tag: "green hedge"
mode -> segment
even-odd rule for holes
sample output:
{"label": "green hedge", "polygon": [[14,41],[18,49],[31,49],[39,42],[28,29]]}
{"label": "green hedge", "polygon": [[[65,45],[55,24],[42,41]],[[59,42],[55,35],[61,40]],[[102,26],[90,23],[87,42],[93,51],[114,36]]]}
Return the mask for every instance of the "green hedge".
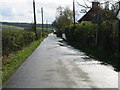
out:
{"label": "green hedge", "polygon": [[[117,60],[120,59],[120,53],[118,53],[118,38],[119,40],[118,35],[118,21],[116,20],[112,21],[105,21],[98,25],[98,27],[97,26],[97,25],[91,22],[82,22],[78,24],[76,24],[76,26],[71,25],[65,28],[65,34],[68,41],[73,43],[77,45],[73,45],[76,47],[80,49],[81,49],[89,54],[90,54],[96,57],[101,60],[113,65],[114,66],[118,69],[119,68],[118,64],[120,61]],[[96,37],[96,33],[97,27],[98,29],[98,42],[97,46],[95,45]]]}
{"label": "green hedge", "polygon": [[28,57],[29,56],[30,56],[33,51],[37,48],[44,39],[46,36],[47,38],[47,35],[38,40],[31,43],[26,47],[21,50],[20,50],[16,53],[14,53],[12,57],[8,58],[4,64],[2,64],[2,83],[4,83],[17,69]]}
{"label": "green hedge", "polygon": [[72,25],[68,27],[65,28],[65,33],[68,40],[76,42],[79,42],[83,44],[87,44],[86,43],[92,46],[94,45],[95,41],[95,31],[96,25],[90,22],[83,22],[81,23],[76,25],[74,30],[74,26]]}
{"label": "green hedge", "polygon": [[[117,23],[119,22],[115,21],[104,21],[103,23],[98,26],[98,44],[97,48],[100,50],[102,50],[108,52],[109,52],[115,55],[117,53],[116,50],[117,52],[118,38],[118,25]],[[67,38],[69,41],[78,42],[82,44],[82,45],[86,45],[90,47],[95,47],[96,33],[97,25],[96,25],[91,22],[81,22],[81,23],[76,25],[75,29],[74,31],[74,26],[72,25],[68,27],[65,28],[65,34]]]}
{"label": "green hedge", "polygon": [[[2,33],[2,55],[5,56],[3,55],[8,55],[13,52],[15,52],[22,49],[23,47],[28,45],[32,42],[35,41],[35,37],[36,37],[34,32],[30,32],[26,31],[23,32],[19,31],[7,31],[3,30]],[[41,34],[39,31],[38,35],[38,39],[41,38]]]}
{"label": "green hedge", "polygon": [[98,34],[99,32],[99,39],[98,37],[99,41],[99,49],[103,50],[107,52],[111,52],[110,53],[115,55],[117,53],[117,49],[118,45],[117,47],[118,43],[118,21],[108,21],[104,22],[100,25],[99,30]]}

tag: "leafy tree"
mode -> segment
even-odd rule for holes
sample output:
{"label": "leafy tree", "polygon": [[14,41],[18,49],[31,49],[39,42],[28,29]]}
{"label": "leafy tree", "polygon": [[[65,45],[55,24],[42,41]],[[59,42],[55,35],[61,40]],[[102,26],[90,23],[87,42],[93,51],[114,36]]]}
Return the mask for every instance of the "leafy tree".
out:
{"label": "leafy tree", "polygon": [[[57,33],[60,34],[61,37],[62,32],[64,32],[65,25],[66,26],[67,26],[71,24],[72,24],[72,20],[73,12],[67,7],[68,8],[64,8],[60,6],[57,8],[57,15],[55,21],[51,24],[57,28]],[[58,36],[59,36],[59,35],[58,34]]]}

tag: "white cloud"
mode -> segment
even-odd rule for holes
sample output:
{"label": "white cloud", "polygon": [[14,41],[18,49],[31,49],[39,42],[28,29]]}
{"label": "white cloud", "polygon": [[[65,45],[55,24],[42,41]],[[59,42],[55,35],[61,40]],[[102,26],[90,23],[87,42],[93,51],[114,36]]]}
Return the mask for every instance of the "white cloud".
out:
{"label": "white cloud", "polygon": [[[32,6],[30,5],[25,1],[19,1],[19,2],[16,0],[15,2],[14,0],[8,1],[7,0],[0,3],[3,5],[0,5],[1,10],[2,8],[2,14],[1,12],[2,17],[2,21],[12,21],[23,22],[21,21],[25,22],[25,19],[27,23],[28,22],[30,21],[30,18],[32,22],[32,15],[30,15],[30,11],[29,13],[30,9],[32,9]],[[27,18],[28,20],[26,20]]]}
{"label": "white cloud", "polygon": [[[0,7],[2,10],[2,14],[1,12],[0,17],[2,17],[2,20],[0,18],[0,21],[11,21],[24,22],[29,22],[29,23],[33,21],[33,3],[32,1],[34,0],[0,0]],[[72,10],[72,6],[73,0],[35,0],[36,4],[36,10],[37,22],[40,23],[41,23],[41,7],[43,7],[44,11],[44,21],[45,23],[47,19],[49,23],[52,23],[55,18],[56,12],[56,8],[61,5],[63,7],[70,7]],[[82,4],[83,2],[83,0],[74,0],[77,1]],[[76,10],[80,10],[80,7],[76,5]]]}

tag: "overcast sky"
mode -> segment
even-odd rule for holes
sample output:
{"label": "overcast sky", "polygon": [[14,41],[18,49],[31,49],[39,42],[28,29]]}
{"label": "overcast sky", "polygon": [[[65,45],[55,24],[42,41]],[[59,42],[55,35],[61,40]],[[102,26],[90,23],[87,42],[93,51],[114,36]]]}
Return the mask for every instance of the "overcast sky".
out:
{"label": "overcast sky", "polygon": [[[33,22],[33,0],[0,0],[0,13],[1,11],[0,17],[0,21],[18,22],[29,22],[29,23]],[[50,23],[52,23],[54,21],[56,13],[56,8],[59,6],[65,7],[69,7],[72,11],[72,4],[73,0],[35,0],[36,4],[36,11],[37,23],[41,23],[41,7],[43,7],[44,11],[44,22],[46,22],[46,20]],[[83,0],[78,0],[78,2],[82,4],[83,2]],[[80,8],[79,10],[80,7],[76,5],[76,9],[77,7],[79,12]]]}
{"label": "overcast sky", "polygon": [[[33,0],[0,0],[0,13],[1,11],[0,17],[0,21],[16,22],[29,22],[29,23],[33,22]],[[72,7],[73,0],[35,0],[36,4],[36,11],[37,23],[41,23],[41,7],[43,7],[44,11],[44,23],[45,23],[47,19],[48,23],[52,23],[54,21],[56,13],[56,8],[59,6],[65,7],[69,7],[72,10],[73,5]],[[87,2],[88,0],[75,0],[75,2],[80,2],[79,3],[84,5],[84,1],[90,6],[91,6],[91,3]],[[75,3],[76,9],[77,12],[78,10],[78,13],[82,8],[76,3]],[[79,15],[80,16],[76,16],[77,18],[78,19],[83,16],[83,13],[80,14],[79,12]]]}

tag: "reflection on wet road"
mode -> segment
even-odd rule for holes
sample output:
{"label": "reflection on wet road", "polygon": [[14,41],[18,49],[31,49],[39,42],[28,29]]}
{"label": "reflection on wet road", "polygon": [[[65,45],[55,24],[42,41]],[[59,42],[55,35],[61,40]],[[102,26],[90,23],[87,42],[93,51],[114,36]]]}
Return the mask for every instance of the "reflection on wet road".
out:
{"label": "reflection on wet road", "polygon": [[118,88],[118,73],[114,71],[112,67],[110,66],[101,65],[101,62],[95,60],[89,57],[84,53],[68,45],[65,42],[61,41],[62,39],[56,37],[55,35],[51,34],[50,34],[34,52],[21,66],[16,72],[4,85],[4,87],[9,88]]}

